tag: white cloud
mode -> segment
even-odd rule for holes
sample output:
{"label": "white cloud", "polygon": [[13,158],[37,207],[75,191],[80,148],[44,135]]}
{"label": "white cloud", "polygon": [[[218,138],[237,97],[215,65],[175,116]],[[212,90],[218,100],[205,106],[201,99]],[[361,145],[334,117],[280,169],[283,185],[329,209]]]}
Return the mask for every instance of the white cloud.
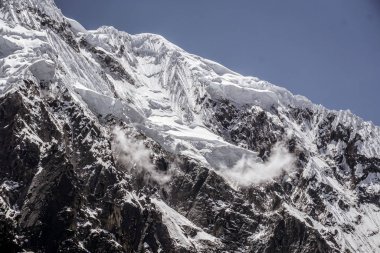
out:
{"label": "white cloud", "polygon": [[268,160],[264,163],[258,163],[256,157],[251,157],[244,155],[242,157],[232,168],[228,168],[224,167],[219,172],[223,177],[235,184],[239,186],[248,186],[253,184],[257,184],[270,181],[276,177],[281,175],[284,171],[288,172],[294,168],[295,157],[286,150],[286,148],[281,145],[275,145],[272,150],[271,155]]}
{"label": "white cloud", "polygon": [[171,177],[170,175],[160,171],[157,171],[151,161],[150,154],[150,150],[145,146],[143,142],[135,139],[130,138],[119,128],[117,127],[112,130],[112,134],[113,132],[112,150],[115,158],[119,164],[131,174],[138,174],[143,173],[146,180],[152,179],[160,184],[164,184],[168,182]]}

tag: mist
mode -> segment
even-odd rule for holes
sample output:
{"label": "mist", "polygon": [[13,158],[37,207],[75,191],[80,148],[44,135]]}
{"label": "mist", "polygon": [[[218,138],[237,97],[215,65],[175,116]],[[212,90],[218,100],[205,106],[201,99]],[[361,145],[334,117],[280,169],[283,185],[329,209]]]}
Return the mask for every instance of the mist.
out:
{"label": "mist", "polygon": [[143,141],[137,140],[126,135],[119,127],[115,127],[112,132],[113,136],[112,145],[112,151],[115,159],[121,167],[122,166],[129,174],[143,174],[146,181],[152,180],[156,182],[161,185],[167,183],[171,179],[171,175],[164,172],[158,171],[156,170],[154,165],[151,160],[151,151],[144,145]]}
{"label": "mist", "polygon": [[248,186],[254,184],[258,184],[270,181],[279,176],[284,172],[288,172],[294,169],[295,157],[291,154],[288,151],[283,145],[277,144],[272,149],[271,155],[267,161],[263,163],[258,163],[256,156],[249,156],[243,155],[241,159],[231,168],[223,167],[219,172],[222,176],[233,184],[240,186]]}

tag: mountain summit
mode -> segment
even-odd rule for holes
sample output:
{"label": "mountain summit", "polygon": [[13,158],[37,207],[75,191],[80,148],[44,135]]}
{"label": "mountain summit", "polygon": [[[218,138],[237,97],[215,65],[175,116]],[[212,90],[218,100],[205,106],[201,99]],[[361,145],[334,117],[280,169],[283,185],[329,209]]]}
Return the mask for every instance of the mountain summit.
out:
{"label": "mountain summit", "polygon": [[380,128],[346,111],[332,111],[259,78],[242,76],[219,64],[187,52],[158,35],[150,34],[131,35],[107,26],[89,32],[76,21],[65,17],[51,0],[0,0],[0,252],[7,252],[321,252],[380,252]]}

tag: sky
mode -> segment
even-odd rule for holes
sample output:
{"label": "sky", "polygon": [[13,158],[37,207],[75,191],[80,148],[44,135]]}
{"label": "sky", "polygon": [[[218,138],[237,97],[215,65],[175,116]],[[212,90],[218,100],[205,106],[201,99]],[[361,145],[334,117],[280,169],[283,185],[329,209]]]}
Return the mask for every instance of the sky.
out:
{"label": "sky", "polygon": [[254,76],[286,88],[295,94],[302,94],[315,103],[323,105],[330,109],[348,109],[361,117],[380,126],[380,0],[241,0],[237,1],[227,0],[194,0],[190,1],[170,0],[56,0],[56,3],[66,16],[77,20],[88,29],[95,29],[103,25],[110,25],[132,34],[147,32],[159,34],[189,52],[218,62],[235,71],[244,75]]}

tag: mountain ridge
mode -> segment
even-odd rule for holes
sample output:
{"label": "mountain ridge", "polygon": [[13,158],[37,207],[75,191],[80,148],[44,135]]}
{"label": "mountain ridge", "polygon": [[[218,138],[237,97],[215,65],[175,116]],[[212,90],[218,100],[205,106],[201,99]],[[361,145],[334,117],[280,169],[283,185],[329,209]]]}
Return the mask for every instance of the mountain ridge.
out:
{"label": "mountain ridge", "polygon": [[[130,35],[110,27],[102,27],[93,31],[86,31],[75,21],[66,18],[51,0],[42,1],[1,1],[0,90],[0,154],[1,182],[0,193],[0,225],[9,228],[3,232],[0,248],[15,252],[23,249],[39,252],[323,252],[378,252],[380,217],[379,195],[380,187],[380,128],[346,111],[329,110],[300,96],[295,96],[285,89],[253,77],[244,77],[216,63],[188,53],[157,35],[144,34]],[[246,185],[239,183],[239,177],[248,177],[247,168],[258,173],[261,169],[279,172],[259,183],[253,181]],[[287,163],[278,165],[276,154],[281,158],[291,157]],[[280,152],[275,146],[281,143],[284,150]]]}

